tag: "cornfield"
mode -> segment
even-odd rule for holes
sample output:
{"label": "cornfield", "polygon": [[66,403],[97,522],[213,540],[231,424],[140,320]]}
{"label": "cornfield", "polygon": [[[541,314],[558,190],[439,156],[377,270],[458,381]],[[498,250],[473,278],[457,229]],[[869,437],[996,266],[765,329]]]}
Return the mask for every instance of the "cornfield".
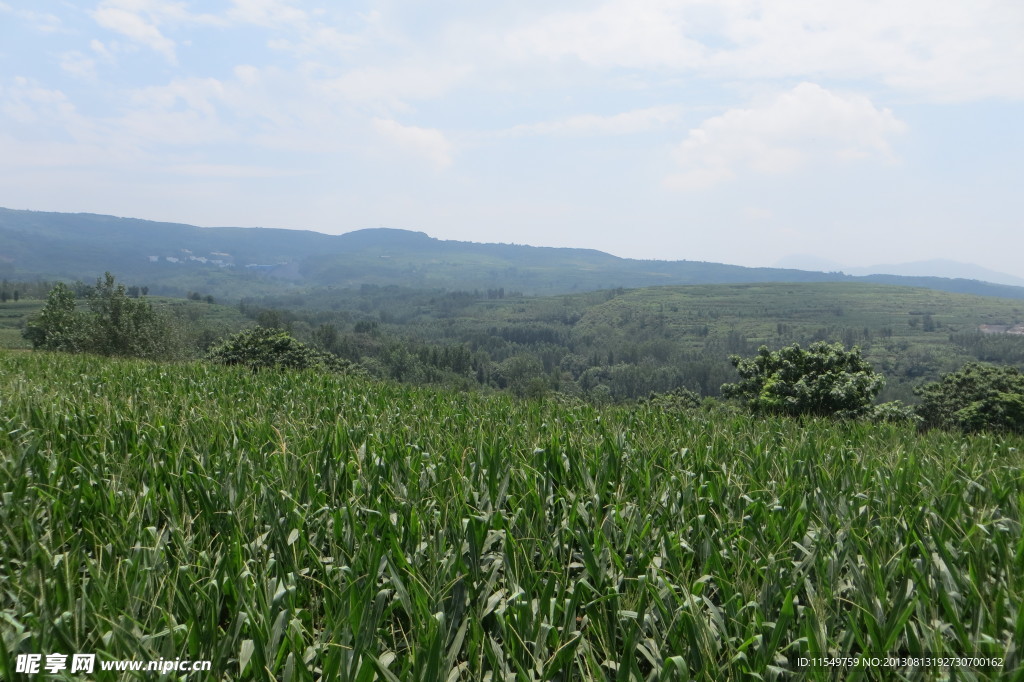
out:
{"label": "cornfield", "polygon": [[[15,680],[19,653],[90,652],[107,659],[209,659],[213,670],[187,679],[496,681],[807,679],[1017,679],[1024,674],[1024,539],[1020,530],[1024,499],[1024,439],[917,432],[906,426],[751,418],[722,411],[669,412],[648,406],[614,407],[447,392],[327,374],[249,371],[201,364],[159,364],[56,354],[0,353],[0,678]],[[998,656],[1002,665],[832,667],[799,661],[852,656]]]}

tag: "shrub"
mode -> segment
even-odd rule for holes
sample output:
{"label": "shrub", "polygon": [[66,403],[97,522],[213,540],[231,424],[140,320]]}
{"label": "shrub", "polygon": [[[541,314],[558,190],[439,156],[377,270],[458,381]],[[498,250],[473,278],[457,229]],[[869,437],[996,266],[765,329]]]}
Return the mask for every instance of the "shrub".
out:
{"label": "shrub", "polygon": [[683,411],[696,409],[701,406],[702,400],[699,394],[684,387],[679,387],[668,393],[653,393],[643,401],[653,407],[674,411]]}
{"label": "shrub", "polygon": [[879,404],[872,407],[870,413],[870,420],[876,423],[916,423],[921,421],[921,418],[917,415],[913,406],[907,405],[901,401],[897,400]]}
{"label": "shrub", "polygon": [[330,371],[347,372],[352,371],[353,367],[350,363],[333,355],[313,348],[299,341],[283,330],[264,327],[256,327],[233,334],[211,349],[206,355],[206,359],[212,362],[228,365],[243,365],[255,370],[270,368],[307,369],[322,369]]}
{"label": "shrub", "polygon": [[973,432],[985,430],[1024,432],[1024,375],[1014,367],[993,365],[984,363],[968,363],[961,370],[944,375],[940,380],[914,390],[923,399],[916,410],[925,427],[935,427]]}
{"label": "shrub", "polygon": [[725,398],[737,398],[756,414],[831,416],[846,418],[864,417],[870,413],[872,401],[884,386],[884,376],[874,372],[870,364],[863,360],[858,346],[847,352],[842,345],[815,342],[805,351],[797,343],[772,352],[766,346],[761,346],[753,358],[744,359],[734,355],[729,358],[740,375],[741,381],[721,386]]}

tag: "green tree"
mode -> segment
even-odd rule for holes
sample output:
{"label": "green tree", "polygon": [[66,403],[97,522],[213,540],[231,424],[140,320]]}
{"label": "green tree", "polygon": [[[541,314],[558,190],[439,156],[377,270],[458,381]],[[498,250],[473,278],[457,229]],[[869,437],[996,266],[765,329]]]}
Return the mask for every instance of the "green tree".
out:
{"label": "green tree", "polygon": [[318,350],[299,341],[290,335],[287,331],[259,326],[251,329],[241,331],[227,338],[208,352],[206,359],[212,362],[229,365],[243,365],[255,370],[274,368],[299,369],[322,369],[330,371],[352,371],[354,365],[331,354]]}
{"label": "green tree", "polygon": [[[539,394],[543,382],[544,369],[540,360],[534,355],[527,353],[521,353],[506,359],[494,367],[493,376],[499,388],[510,390],[519,397],[526,397]],[[540,383],[533,381],[536,379],[542,379]]]}
{"label": "green tree", "polygon": [[87,294],[89,313],[88,321],[89,351],[99,354],[150,358],[154,359],[173,356],[175,335],[170,319],[160,313],[147,301],[130,297],[124,285],[116,282],[113,275],[107,272]]}
{"label": "green tree", "polygon": [[29,319],[22,336],[31,342],[34,349],[73,352],[88,350],[87,325],[84,315],[76,309],[75,295],[64,283],[58,283],[51,289],[45,305],[37,316]]}
{"label": "green tree", "polygon": [[917,408],[917,414],[921,417],[924,427],[934,427],[974,432],[985,430],[1024,432],[1024,374],[1014,367],[994,365],[985,363],[969,363],[958,371],[944,375],[938,381],[916,389],[915,393],[921,397],[921,402]]}
{"label": "green tree", "polygon": [[675,412],[695,409],[701,406],[702,401],[700,395],[684,387],[680,387],[666,393],[651,393],[649,397],[640,401],[654,407]]}
{"label": "green tree", "polygon": [[847,352],[841,344],[815,342],[804,351],[797,343],[772,352],[765,346],[761,346],[754,357],[746,359],[731,355],[730,360],[739,373],[741,381],[721,386],[724,397],[740,399],[753,413],[764,414],[830,416],[856,418],[869,415],[873,400],[885,385],[884,377],[873,369],[862,357],[858,346]]}

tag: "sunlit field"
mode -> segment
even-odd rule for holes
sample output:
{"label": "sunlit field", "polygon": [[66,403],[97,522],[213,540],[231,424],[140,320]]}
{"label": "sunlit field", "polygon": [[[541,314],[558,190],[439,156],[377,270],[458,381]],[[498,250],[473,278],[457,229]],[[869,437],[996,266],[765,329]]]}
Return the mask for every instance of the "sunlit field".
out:
{"label": "sunlit field", "polygon": [[[18,653],[95,653],[99,659],[209,659],[213,670],[188,679],[373,680],[712,680],[759,679],[1015,679],[1024,669],[1017,643],[1024,642],[1023,438],[917,433],[912,427],[749,418],[720,410],[675,413],[648,406],[606,408],[434,390],[317,373],[260,372],[198,364],[159,364],[56,354],[0,352],[0,678],[14,679]],[[800,661],[858,655],[869,657],[995,657],[1002,665],[829,667]]]}

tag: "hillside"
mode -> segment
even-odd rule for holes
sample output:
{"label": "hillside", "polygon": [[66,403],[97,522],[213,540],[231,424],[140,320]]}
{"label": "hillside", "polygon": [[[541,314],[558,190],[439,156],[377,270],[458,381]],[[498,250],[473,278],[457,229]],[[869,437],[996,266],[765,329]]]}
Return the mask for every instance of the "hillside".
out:
{"label": "hillside", "polygon": [[[374,355],[382,375],[405,380],[427,380],[438,369],[454,369],[473,383],[525,392],[542,389],[581,394],[594,399],[624,400],[685,387],[705,395],[717,395],[721,384],[736,379],[728,355],[750,355],[761,343],[772,347],[823,340],[861,346],[868,360],[889,379],[883,399],[915,400],[911,389],[975,359],[1024,366],[1024,335],[985,333],[1024,322],[1024,305],[1020,301],[859,282],[696,285],[603,291],[546,297],[498,297],[371,286],[348,292],[318,288],[302,294],[250,299],[243,307],[254,320],[262,316],[288,323],[316,341],[318,325],[330,327],[330,348],[354,362]],[[446,364],[422,344],[462,348],[472,357],[462,364]],[[385,351],[390,337],[415,345],[412,354],[400,344]]]}
{"label": "hillside", "polygon": [[878,275],[857,278],[841,274],[770,268],[753,268],[695,261],[660,261],[627,259],[592,250],[437,240],[421,232],[376,227],[334,236],[309,231],[259,228],[206,228],[90,214],[66,214],[0,209],[0,278],[94,279],[107,270],[130,282],[148,285],[154,293],[181,295],[192,290],[211,294],[222,300],[315,287],[358,287],[365,284],[468,291],[505,290],[537,295],[662,285],[772,282],[861,281],[918,286],[962,293],[1024,299],[1024,288],[992,284],[972,280]]}

